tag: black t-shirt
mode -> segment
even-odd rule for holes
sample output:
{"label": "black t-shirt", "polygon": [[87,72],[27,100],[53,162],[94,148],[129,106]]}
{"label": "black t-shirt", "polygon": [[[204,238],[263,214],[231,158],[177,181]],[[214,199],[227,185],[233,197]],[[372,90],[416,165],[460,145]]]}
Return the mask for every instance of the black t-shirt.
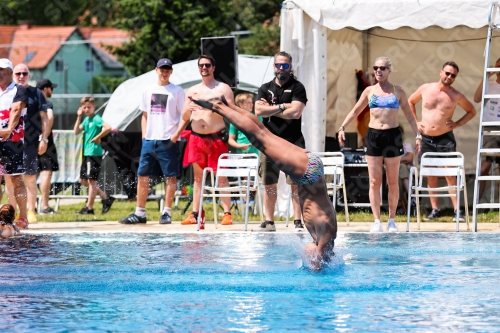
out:
{"label": "black t-shirt", "polygon": [[[257,100],[264,98],[271,105],[275,105],[285,103],[290,103],[293,101],[299,101],[306,104],[307,102],[306,90],[302,83],[292,78],[282,86],[277,85],[274,79],[269,82],[264,84],[258,89]],[[283,119],[272,115],[271,117],[263,118],[263,123],[267,129],[276,135],[300,147],[305,148],[305,141],[301,131],[301,118],[297,119]]]}
{"label": "black t-shirt", "polygon": [[35,87],[29,86],[26,90],[28,99],[27,106],[27,113],[25,119],[25,129],[24,138],[26,146],[31,145],[38,145],[40,135],[42,131],[41,117],[39,112],[47,112],[47,103],[45,98],[41,90]]}

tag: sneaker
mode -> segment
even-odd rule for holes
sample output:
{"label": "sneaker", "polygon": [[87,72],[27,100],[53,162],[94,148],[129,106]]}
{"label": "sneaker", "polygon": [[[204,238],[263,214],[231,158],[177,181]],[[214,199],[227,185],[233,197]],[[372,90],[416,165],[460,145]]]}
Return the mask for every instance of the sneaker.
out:
{"label": "sneaker", "polygon": [[37,222],[37,218],[35,213],[30,211],[29,210],[27,217],[28,222],[31,223],[35,223]]}
{"label": "sneaker", "polygon": [[274,221],[270,221],[266,220],[257,228],[252,229],[252,231],[263,232],[269,232],[276,231],[276,227],[275,226]]}
{"label": "sneaker", "polygon": [[115,198],[111,196],[108,196],[108,198],[104,200],[101,200],[102,204],[102,214],[106,214],[108,212],[112,205],[115,200]]}
{"label": "sneaker", "polygon": [[29,222],[25,219],[27,218],[20,217],[14,222],[15,226],[16,226],[21,229],[27,229],[29,224]]}
{"label": "sneaker", "polygon": [[165,212],[166,213],[163,213],[159,221],[159,224],[170,224],[172,223],[172,219],[170,215],[169,214]]}
{"label": "sneaker", "polygon": [[[188,214],[188,215],[182,222],[181,220],[181,225],[184,225],[197,224],[197,219],[193,213],[192,212]],[[203,209],[202,211],[201,222],[200,224],[204,226],[205,218],[205,213]]]}
{"label": "sneaker", "polygon": [[424,220],[428,221],[433,220],[440,217],[440,210],[438,209],[432,209],[431,213],[427,216]]}
{"label": "sneaker", "polygon": [[226,212],[226,214],[225,212],[222,218],[221,225],[232,225],[232,218],[231,214]]}
{"label": "sneaker", "polygon": [[393,219],[389,219],[389,220],[387,224],[387,231],[390,232],[398,232],[398,230],[397,226],[394,221]]}
{"label": "sneaker", "polygon": [[302,220],[294,220],[295,230],[299,232],[304,230],[304,227],[301,221]]}
{"label": "sneaker", "polygon": [[131,214],[125,218],[119,220],[119,223],[124,224],[135,224],[146,223],[147,221],[146,215],[145,215],[141,217],[133,213],[134,214]]}
{"label": "sneaker", "polygon": [[87,206],[83,207],[79,212],[75,213],[81,215],[92,214],[92,215],[94,214],[94,210],[92,209],[90,209]]}
{"label": "sneaker", "polygon": [[55,212],[52,208],[48,207],[47,209],[40,209],[42,210],[38,213],[41,215],[50,214],[54,214]]}
{"label": "sneaker", "polygon": [[379,222],[374,222],[371,227],[370,230],[371,233],[374,233],[383,232],[383,228],[381,223]]}
{"label": "sneaker", "polygon": [[[459,222],[465,222],[465,219],[464,214],[460,209],[459,211]],[[453,221],[456,222],[456,211],[454,211],[454,216]]]}

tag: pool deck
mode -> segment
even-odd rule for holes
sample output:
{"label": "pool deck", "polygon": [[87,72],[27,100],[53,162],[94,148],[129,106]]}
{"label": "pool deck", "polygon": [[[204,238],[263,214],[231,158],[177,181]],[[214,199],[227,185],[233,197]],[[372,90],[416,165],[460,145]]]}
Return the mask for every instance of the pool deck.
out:
{"label": "pool deck", "polygon": [[[157,222],[148,222],[147,224],[129,225],[124,225],[114,221],[109,221],[89,222],[41,222],[30,224],[28,229],[22,230],[22,233],[31,234],[72,233],[97,232],[108,233],[116,232],[159,233],[177,233],[196,232],[196,225],[181,225],[180,222],[174,222],[169,225],[161,225]],[[440,223],[422,222],[420,230],[417,230],[417,224],[414,222],[410,224],[410,232],[456,232],[456,224],[451,222],[447,223]],[[205,229],[199,232],[244,232],[244,222],[239,222],[229,226],[223,226],[219,224],[216,229],[213,222],[206,224]],[[338,225],[339,232],[368,232],[370,228],[371,223],[367,222],[351,222],[348,227],[345,222],[340,222]],[[499,223],[480,223],[478,226],[478,232],[500,232],[500,227]],[[296,233],[292,223],[289,227],[285,227],[285,222],[276,222],[276,232],[285,233]],[[258,227],[259,222],[248,222],[248,233],[254,228]],[[472,232],[472,224],[470,224],[470,230],[467,231],[465,223],[460,223],[460,232]],[[401,233],[406,231],[406,223],[400,221],[397,225]],[[385,223],[383,223],[384,228],[385,230]]]}

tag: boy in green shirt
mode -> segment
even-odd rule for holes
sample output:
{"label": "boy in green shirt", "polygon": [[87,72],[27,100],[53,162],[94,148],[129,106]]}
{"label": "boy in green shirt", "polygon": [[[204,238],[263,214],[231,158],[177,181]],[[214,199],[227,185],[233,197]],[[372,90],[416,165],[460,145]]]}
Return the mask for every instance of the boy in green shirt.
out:
{"label": "boy in green shirt", "polygon": [[[81,106],[77,112],[77,119],[74,128],[75,136],[84,131],[83,148],[83,154],[82,163],[80,171],[80,184],[89,188],[88,193],[88,200],[86,206],[80,210],[77,214],[94,214],[93,206],[95,198],[98,193],[101,198],[102,206],[102,214],[105,214],[110,208],[115,199],[114,197],[108,196],[98,187],[97,182],[99,175],[102,160],[103,150],[101,144],[101,138],[108,134],[111,130],[110,125],[104,122],[99,114],[95,114],[95,100],[91,97],[84,97],[81,101]],[[84,120],[80,121],[84,115]]]}
{"label": "boy in green shirt", "polygon": [[[229,131],[229,135],[228,144],[236,149],[236,153],[255,153],[259,155],[258,149],[253,146],[245,135],[240,131],[232,124],[230,124]],[[253,95],[248,93],[244,93],[236,96],[235,100],[235,104],[239,107],[243,109],[252,113],[253,105]],[[261,122],[263,117],[258,117]]]}

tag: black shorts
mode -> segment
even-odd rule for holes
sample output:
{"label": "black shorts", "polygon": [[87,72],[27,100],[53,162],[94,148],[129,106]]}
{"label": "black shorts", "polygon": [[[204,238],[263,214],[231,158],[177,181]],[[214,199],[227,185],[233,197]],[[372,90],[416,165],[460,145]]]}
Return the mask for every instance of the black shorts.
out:
{"label": "black shorts", "polygon": [[420,165],[421,158],[423,153],[430,152],[456,152],[456,141],[454,135],[452,131],[451,131],[438,136],[429,136],[422,133],[421,150],[418,157],[418,162]]}
{"label": "black shorts", "polygon": [[38,158],[38,172],[45,171],[58,171],[59,167],[56,147],[52,141],[52,145],[49,138],[49,142],[47,150],[43,155],[39,155]]}
{"label": "black shorts", "polygon": [[[261,177],[263,185],[273,185],[278,183],[279,176],[280,170],[266,155],[261,152],[260,155],[259,176]],[[293,185],[294,183],[288,175],[286,175],[286,184]]]}
{"label": "black shorts", "polygon": [[380,130],[369,128],[366,134],[364,141],[364,150],[367,156],[381,156],[389,158],[400,156],[404,154],[403,143],[403,139],[401,131],[398,127],[385,130]]}
{"label": "black shorts", "polygon": [[84,156],[83,159],[80,171],[80,179],[87,180],[87,179],[98,180],[102,161],[102,157],[100,156]]}
{"label": "black shorts", "polygon": [[25,175],[36,175],[37,171],[38,159],[38,145],[28,145],[24,147],[24,163]]}

